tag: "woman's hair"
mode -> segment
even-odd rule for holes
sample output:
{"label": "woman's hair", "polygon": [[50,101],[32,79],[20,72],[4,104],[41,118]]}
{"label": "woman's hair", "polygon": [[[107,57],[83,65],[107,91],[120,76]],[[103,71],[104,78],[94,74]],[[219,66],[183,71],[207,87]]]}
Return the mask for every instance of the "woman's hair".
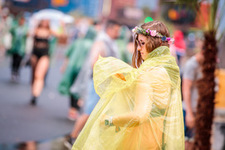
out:
{"label": "woman's hair", "polygon": [[[168,30],[164,23],[163,23],[159,21],[150,21],[152,22],[145,23],[141,25],[141,28],[147,30],[147,29],[151,30],[155,30],[164,36],[169,37],[170,37],[169,31]],[[160,37],[146,36],[147,37],[147,41],[145,45],[146,47],[147,52],[151,52],[155,49],[161,46],[167,46],[169,47],[168,41],[162,41],[162,39]],[[138,40],[138,36],[137,32],[134,36],[135,40],[134,44],[135,50],[133,55],[132,62],[133,67],[137,68],[142,64],[143,60],[142,60],[140,52],[137,49],[137,44],[136,40]]]}

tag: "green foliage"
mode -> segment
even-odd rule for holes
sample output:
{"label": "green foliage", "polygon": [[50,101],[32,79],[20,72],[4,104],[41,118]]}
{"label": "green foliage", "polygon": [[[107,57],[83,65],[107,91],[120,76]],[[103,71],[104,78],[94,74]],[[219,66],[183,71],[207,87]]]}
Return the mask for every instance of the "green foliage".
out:
{"label": "green foliage", "polygon": [[219,0],[213,0],[210,11],[210,19],[209,26],[209,30],[216,30],[215,27],[216,17],[218,6],[218,4]]}
{"label": "green foliage", "polygon": [[[201,28],[204,28],[206,32],[209,31],[215,31],[216,34],[218,30],[218,28],[221,24],[223,17],[224,13],[223,13],[225,9],[225,3],[221,3],[224,5],[221,8],[220,13],[222,14],[218,15],[218,11],[219,6],[218,6],[220,1],[224,1],[222,0],[177,0],[176,3],[179,4],[183,4],[187,5],[192,6],[199,15],[199,17],[198,15],[200,23],[202,21],[204,22],[203,16],[202,15],[204,14],[201,14],[199,7],[202,2],[206,2],[210,3],[211,7],[210,5],[209,20],[208,24],[204,24],[206,25]],[[225,33],[225,28],[224,30],[220,31],[219,35],[218,40],[219,41],[223,35],[224,31]]]}

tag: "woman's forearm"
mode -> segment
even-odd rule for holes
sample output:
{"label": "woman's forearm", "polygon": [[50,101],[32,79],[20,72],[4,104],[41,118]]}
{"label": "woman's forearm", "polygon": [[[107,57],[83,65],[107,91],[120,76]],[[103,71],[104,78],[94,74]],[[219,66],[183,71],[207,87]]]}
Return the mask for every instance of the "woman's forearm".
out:
{"label": "woman's forearm", "polygon": [[145,116],[142,117],[138,115],[133,112],[131,113],[130,113],[118,116],[113,117],[112,124],[113,122],[113,125],[121,127],[127,126],[125,127],[132,127],[140,125],[141,123],[146,118],[147,120],[147,116],[145,117]]}

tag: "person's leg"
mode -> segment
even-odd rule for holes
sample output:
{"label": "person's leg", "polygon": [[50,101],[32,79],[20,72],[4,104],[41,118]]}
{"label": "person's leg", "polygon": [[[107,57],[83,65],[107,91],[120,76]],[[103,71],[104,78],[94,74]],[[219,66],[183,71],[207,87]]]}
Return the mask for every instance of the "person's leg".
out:
{"label": "person's leg", "polygon": [[178,53],[177,54],[178,66],[180,66],[181,55]]}
{"label": "person's leg", "polygon": [[82,114],[78,119],[75,124],[73,130],[70,135],[72,138],[76,139],[78,136],[80,132],[84,126],[89,117],[89,115],[87,114]]}
{"label": "person's leg", "polygon": [[71,120],[76,120],[78,118],[79,114],[80,107],[78,103],[79,99],[80,98],[78,94],[74,93],[72,93],[71,94],[70,89],[75,80],[77,76],[79,71],[76,70],[78,69],[75,69],[72,65],[68,65],[66,69],[65,75],[67,75],[64,77],[67,77],[67,83],[68,81],[67,86],[68,84],[67,88],[66,88],[69,93],[70,99],[70,107],[68,115],[68,118]]}
{"label": "person's leg", "polygon": [[13,54],[12,57],[11,70],[12,68],[11,73],[11,77],[13,81],[18,79],[19,74],[19,70],[22,59],[22,56],[21,56],[17,54]]}
{"label": "person's leg", "polygon": [[34,81],[32,87],[32,92],[33,98],[31,102],[31,104],[36,104],[36,99],[40,94],[43,88],[44,84],[44,79],[48,69],[49,65],[49,57],[47,56],[42,56],[37,63],[34,73]]}
{"label": "person's leg", "polygon": [[22,60],[23,57],[17,54],[16,53],[16,58],[15,67],[15,71],[16,79],[18,79],[20,71],[19,73],[20,70],[20,67]]}
{"label": "person's leg", "polygon": [[16,68],[15,70],[16,66],[15,68],[16,64],[16,54],[12,54],[11,59],[11,76],[12,80],[15,80],[15,72]]}
{"label": "person's leg", "polygon": [[78,105],[78,101],[79,101],[78,97],[73,95],[74,94],[70,94],[70,108],[69,112],[68,117],[70,120],[76,120],[79,114],[80,106]]}
{"label": "person's leg", "polygon": [[99,96],[96,93],[94,87],[93,81],[92,79],[89,85],[88,92],[88,97],[84,104],[84,112],[78,119],[74,126],[74,128],[72,132],[71,131],[71,136],[72,138],[76,138],[78,135],[80,131],[84,126],[87,120],[98,101],[99,100]]}
{"label": "person's leg", "polygon": [[89,115],[87,114],[83,114],[80,116],[79,117],[74,125],[73,131],[68,135],[65,137],[64,145],[69,149],[72,149],[72,145],[73,145],[80,132],[83,128],[89,117]]}
{"label": "person's leg", "polygon": [[194,145],[194,129],[195,128],[191,129],[186,126],[185,120],[186,112],[184,109],[183,113],[184,117],[184,121],[185,133],[185,150],[192,150]]}
{"label": "person's leg", "polygon": [[37,56],[33,55],[32,55],[30,59],[31,67],[32,71],[31,69],[31,87],[33,85],[34,79],[34,74],[38,60]]}
{"label": "person's leg", "polygon": [[16,53],[16,58],[15,69],[18,74],[19,72],[19,70],[21,62],[23,57],[17,54]]}
{"label": "person's leg", "polygon": [[80,109],[80,107],[78,103],[79,99],[74,97],[71,93],[70,97],[71,99],[71,107],[79,111]]}

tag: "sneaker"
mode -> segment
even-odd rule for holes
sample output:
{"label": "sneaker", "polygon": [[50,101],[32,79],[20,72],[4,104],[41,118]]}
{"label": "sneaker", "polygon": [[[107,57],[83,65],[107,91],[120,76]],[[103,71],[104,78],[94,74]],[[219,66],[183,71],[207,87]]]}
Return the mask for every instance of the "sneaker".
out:
{"label": "sneaker", "polygon": [[66,135],[68,136],[65,136],[64,146],[68,149],[71,150],[74,143],[76,139],[72,138],[70,135]]}
{"label": "sneaker", "polygon": [[35,106],[36,106],[37,102],[36,101],[37,98],[34,96],[33,96],[30,102],[30,105]]}

